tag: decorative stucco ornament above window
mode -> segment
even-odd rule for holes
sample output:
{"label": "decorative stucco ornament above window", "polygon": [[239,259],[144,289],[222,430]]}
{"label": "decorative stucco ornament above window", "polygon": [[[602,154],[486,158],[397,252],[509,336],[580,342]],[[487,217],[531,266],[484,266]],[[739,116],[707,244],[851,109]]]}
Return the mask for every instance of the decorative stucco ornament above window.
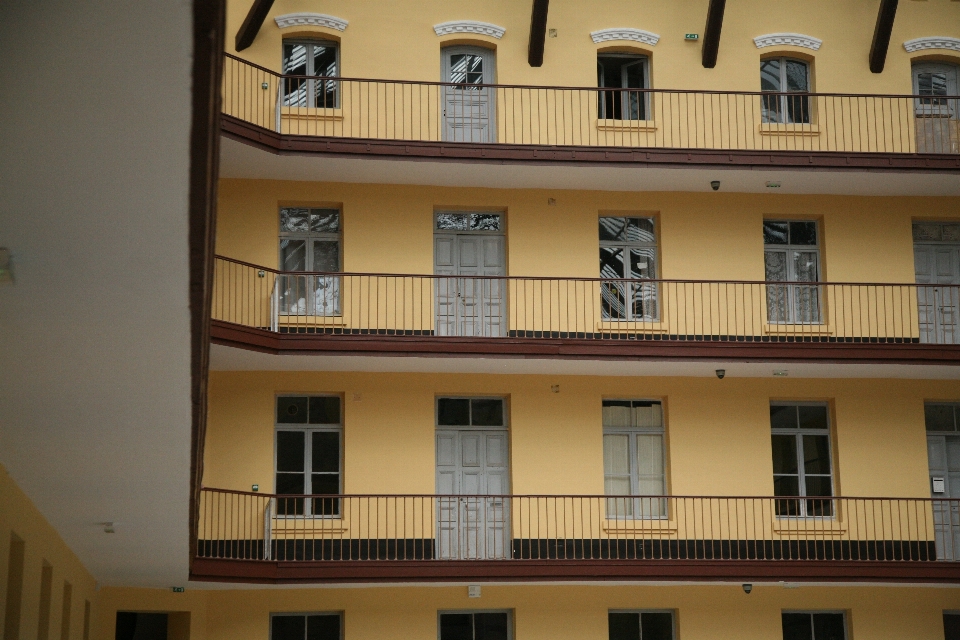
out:
{"label": "decorative stucco ornament above window", "polygon": [[347,20],[330,15],[315,13],[292,13],[275,17],[275,21],[279,28],[284,28],[304,26],[317,26],[329,28],[340,31],[344,31],[348,24]]}
{"label": "decorative stucco ornament above window", "polygon": [[612,41],[633,41],[638,42],[652,46],[656,45],[660,38],[659,35],[648,31],[632,28],[610,28],[592,32],[589,34],[594,43],[598,43]]}
{"label": "decorative stucco ornament above window", "polygon": [[937,37],[926,37],[909,40],[902,43],[907,52],[913,52],[921,50],[938,49],[960,51],[960,39],[951,37],[941,36]]}
{"label": "decorative stucco ornament above window", "polygon": [[806,35],[794,33],[770,33],[753,38],[757,49],[774,46],[792,46],[810,49],[816,51],[822,46],[822,40]]}
{"label": "decorative stucco ornament above window", "polygon": [[475,34],[487,36],[499,39],[505,34],[505,28],[489,23],[474,21],[460,20],[462,21],[451,21],[438,24],[433,27],[437,36],[441,36],[459,34]]}

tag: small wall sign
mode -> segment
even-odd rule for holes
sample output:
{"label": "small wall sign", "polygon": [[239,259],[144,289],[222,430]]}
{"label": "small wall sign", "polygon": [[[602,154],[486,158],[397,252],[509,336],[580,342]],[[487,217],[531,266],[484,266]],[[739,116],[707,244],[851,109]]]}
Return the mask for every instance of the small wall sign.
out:
{"label": "small wall sign", "polygon": [[699,38],[699,34],[695,33],[686,33],[685,36],[685,40],[688,41],[697,41]]}

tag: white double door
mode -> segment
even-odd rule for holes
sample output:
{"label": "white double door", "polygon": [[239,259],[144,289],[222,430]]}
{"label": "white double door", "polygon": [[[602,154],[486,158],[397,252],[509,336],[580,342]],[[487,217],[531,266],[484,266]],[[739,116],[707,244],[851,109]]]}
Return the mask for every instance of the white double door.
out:
{"label": "white double door", "polygon": [[443,559],[505,559],[511,556],[510,503],[509,497],[508,430],[444,430],[436,432],[437,532],[437,557]]}
{"label": "white double door", "polygon": [[928,435],[928,457],[931,487],[931,495],[934,500],[933,511],[938,559],[951,560],[960,560],[960,436],[952,435]]}
{"label": "white double door", "polygon": [[496,142],[496,96],[495,89],[486,85],[494,84],[494,51],[476,47],[456,46],[444,48],[442,54],[443,83],[449,83],[442,85],[443,137],[444,141],[475,143]]}
{"label": "white double door", "polygon": [[958,310],[960,303],[960,245],[932,244],[915,244],[915,251],[916,284],[935,285],[919,287],[917,291],[920,335],[921,342],[936,344],[960,344],[960,332]]}
{"label": "white double door", "polygon": [[504,276],[504,239],[503,235],[483,234],[435,234],[435,274],[443,277],[436,280],[436,334],[442,336],[464,336],[499,337],[504,335],[504,281],[497,278],[485,278],[477,276]]}

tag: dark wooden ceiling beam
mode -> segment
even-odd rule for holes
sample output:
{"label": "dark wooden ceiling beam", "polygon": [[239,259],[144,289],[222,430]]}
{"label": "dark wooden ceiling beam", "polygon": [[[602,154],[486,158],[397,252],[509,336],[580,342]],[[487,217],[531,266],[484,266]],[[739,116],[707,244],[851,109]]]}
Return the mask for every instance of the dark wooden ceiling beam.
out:
{"label": "dark wooden ceiling beam", "polygon": [[726,0],[710,0],[704,32],[704,36],[702,46],[702,64],[704,68],[715,68],[717,60],[724,12]]}
{"label": "dark wooden ceiling beam", "polygon": [[898,0],[881,0],[869,56],[869,66],[872,73],[879,73],[883,71],[898,4]]}
{"label": "dark wooden ceiling beam", "polygon": [[236,35],[235,44],[236,51],[241,51],[249,47],[254,41],[275,0],[254,0],[254,1],[246,17]]}
{"label": "dark wooden ceiling beam", "polygon": [[543,63],[549,0],[533,0],[530,32],[528,50],[528,62],[531,67],[541,67]]}

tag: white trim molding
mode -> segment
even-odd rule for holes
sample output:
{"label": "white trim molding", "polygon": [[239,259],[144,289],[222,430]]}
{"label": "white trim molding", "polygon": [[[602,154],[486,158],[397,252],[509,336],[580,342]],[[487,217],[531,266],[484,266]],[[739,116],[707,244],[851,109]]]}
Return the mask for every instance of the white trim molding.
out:
{"label": "white trim molding", "polygon": [[822,46],[822,40],[807,35],[794,33],[772,33],[755,37],[754,40],[757,49],[773,46],[792,46],[805,48],[816,51]]}
{"label": "white trim molding", "polygon": [[433,28],[437,36],[441,36],[459,34],[475,34],[487,36],[499,39],[505,34],[505,28],[489,23],[477,21],[463,20],[445,22],[433,26]]}
{"label": "white trim molding", "polygon": [[344,31],[348,24],[348,20],[324,14],[302,12],[304,13],[294,13],[282,15],[275,17],[275,22],[280,29],[301,26],[318,26],[325,27],[340,31]]}
{"label": "white trim molding", "polygon": [[956,51],[960,51],[960,39],[946,36],[941,36],[937,37],[926,37],[909,40],[904,42],[903,45],[906,51],[911,53],[919,50],[936,49],[942,49]]}
{"label": "white trim molding", "polygon": [[592,41],[597,43],[620,40],[640,42],[654,47],[660,39],[659,35],[648,31],[632,28],[609,28],[592,32],[590,34]]}

